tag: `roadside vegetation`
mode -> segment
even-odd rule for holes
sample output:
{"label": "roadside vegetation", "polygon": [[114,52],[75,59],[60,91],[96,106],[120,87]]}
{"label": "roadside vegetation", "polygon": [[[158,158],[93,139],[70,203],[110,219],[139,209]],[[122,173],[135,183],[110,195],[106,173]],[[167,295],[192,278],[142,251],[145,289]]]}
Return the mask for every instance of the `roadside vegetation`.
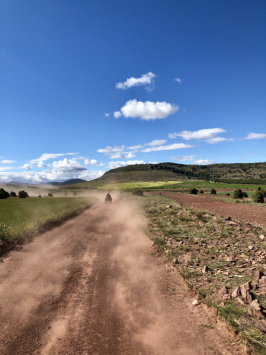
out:
{"label": "roadside vegetation", "polygon": [[25,238],[35,233],[41,232],[52,226],[56,225],[65,220],[76,215],[92,205],[96,200],[92,198],[83,198],[79,197],[75,198],[68,197],[60,198],[37,198],[9,198],[0,201],[0,252],[8,246],[14,244],[18,239]]}
{"label": "roadside vegetation", "polygon": [[135,197],[142,205],[148,219],[147,229],[150,236],[155,243],[155,251],[167,260],[172,268],[176,268],[186,282],[188,287],[196,296],[197,300],[215,309],[220,319],[226,321],[228,325],[240,338],[246,347],[247,353],[260,354],[265,354],[266,342],[266,276],[262,276],[266,271],[266,230],[258,226],[233,221],[204,211],[191,208],[181,208],[179,204],[174,201],[160,195],[146,194],[142,197]]}

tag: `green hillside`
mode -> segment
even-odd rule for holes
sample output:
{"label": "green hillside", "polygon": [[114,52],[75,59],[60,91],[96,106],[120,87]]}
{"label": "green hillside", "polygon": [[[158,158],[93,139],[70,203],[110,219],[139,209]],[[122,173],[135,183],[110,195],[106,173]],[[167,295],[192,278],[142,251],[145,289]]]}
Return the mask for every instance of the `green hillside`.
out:
{"label": "green hillside", "polygon": [[223,164],[201,165],[188,165],[172,163],[161,163],[159,164],[151,164],[131,165],[114,169],[108,171],[101,177],[92,181],[73,185],[79,187],[99,187],[104,184],[150,182],[164,182],[168,181],[177,182],[187,180],[203,180],[228,183],[246,183],[261,184],[266,183],[266,163],[245,163]]}

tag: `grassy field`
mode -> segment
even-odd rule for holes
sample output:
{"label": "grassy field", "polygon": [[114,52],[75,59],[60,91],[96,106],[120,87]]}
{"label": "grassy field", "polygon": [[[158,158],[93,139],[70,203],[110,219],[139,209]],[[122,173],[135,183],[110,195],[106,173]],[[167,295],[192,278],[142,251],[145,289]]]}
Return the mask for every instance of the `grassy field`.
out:
{"label": "grassy field", "polygon": [[12,199],[0,200],[0,240],[9,241],[22,236],[27,233],[33,233],[49,226],[56,222],[75,215],[93,204],[95,200],[92,198],[70,197],[64,198],[38,198],[16,199]]}
{"label": "grassy field", "polygon": [[159,182],[144,182],[128,183],[108,184],[104,184],[98,187],[98,189],[108,189],[113,190],[132,189],[143,189],[152,187],[153,188],[160,188],[161,186],[165,186],[172,185],[173,183],[177,184],[177,182],[170,181],[168,182],[163,182],[157,181]]}
{"label": "grassy field", "polygon": [[[248,302],[242,297],[235,298],[231,295],[235,288],[251,281],[253,286],[251,293],[252,299],[257,299],[262,309],[266,309],[266,293],[258,287],[259,283],[254,280],[254,272],[259,267],[266,268],[266,241],[259,238],[260,235],[266,235],[266,230],[249,224],[228,221],[224,218],[207,212],[190,208],[182,208],[178,203],[163,196],[146,194],[142,197],[132,197],[125,194],[124,197],[138,201],[142,206],[148,219],[147,232],[157,245],[152,255],[158,254],[168,259],[168,264],[177,270],[184,279],[195,298],[216,310],[218,316],[227,323],[240,338],[247,347],[247,354],[266,354],[266,335],[261,332],[256,325],[256,321],[266,325],[265,320],[248,306]],[[228,298],[224,298],[219,292],[222,286],[228,289]],[[207,325],[211,327],[212,323]]]}

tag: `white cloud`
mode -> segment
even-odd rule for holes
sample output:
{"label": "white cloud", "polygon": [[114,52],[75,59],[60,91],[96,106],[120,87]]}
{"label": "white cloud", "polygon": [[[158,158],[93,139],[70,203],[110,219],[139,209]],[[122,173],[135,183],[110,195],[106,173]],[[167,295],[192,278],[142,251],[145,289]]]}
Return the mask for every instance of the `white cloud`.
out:
{"label": "white cloud", "polygon": [[158,151],[169,150],[182,149],[194,147],[191,145],[190,145],[182,143],[177,143],[175,144],[167,145],[150,148],[147,148],[141,151],[144,152]]}
{"label": "white cloud", "polygon": [[106,155],[110,155],[110,154],[118,152],[123,152],[125,148],[125,146],[123,145],[121,146],[113,146],[115,147],[107,146],[106,148],[102,149],[98,149],[97,152],[102,153]]}
{"label": "white cloud", "polygon": [[17,162],[14,160],[2,160],[1,163],[5,164],[9,164]]}
{"label": "white cloud", "polygon": [[116,152],[118,153],[115,153],[109,156],[111,160],[112,159],[131,159],[137,156],[131,152],[127,153],[123,153],[123,154],[120,152]]}
{"label": "white cloud", "polygon": [[90,160],[90,159],[85,158],[84,163],[86,165],[92,165],[99,166],[103,166],[104,164],[98,162],[97,160],[93,159]]}
{"label": "white cloud", "polygon": [[114,117],[117,118],[121,117],[122,115],[120,111],[116,111],[115,113],[114,111]]}
{"label": "white cloud", "polygon": [[201,159],[199,160],[193,161],[193,163],[191,164],[196,165],[207,165],[214,164],[216,163],[211,160],[205,160]]}
{"label": "white cloud", "polygon": [[217,137],[213,138],[205,140],[207,143],[211,144],[215,144],[222,141],[232,141],[235,139],[231,138],[230,138]]}
{"label": "white cloud", "polygon": [[122,167],[130,165],[141,164],[145,164],[145,162],[144,161],[134,160],[129,161],[131,160],[127,161],[123,161],[109,162],[108,166],[106,167],[109,169],[114,169],[120,167]]}
{"label": "white cloud", "polygon": [[109,117],[110,114],[109,113],[105,113],[105,116],[108,117]]}
{"label": "white cloud", "polygon": [[165,118],[170,115],[176,113],[179,107],[166,102],[153,102],[149,101],[143,102],[134,99],[126,102],[126,104],[121,108],[121,112],[118,111],[113,114],[117,118],[123,114],[124,117],[139,118],[145,120],[152,120]]}
{"label": "white cloud", "polygon": [[0,171],[4,171],[12,169],[16,169],[13,167],[0,167]]}
{"label": "white cloud", "polygon": [[31,170],[32,168],[32,166],[30,164],[26,163],[24,165],[19,168],[22,169]]}
{"label": "white cloud", "polygon": [[166,140],[153,140],[152,142],[144,144],[146,145],[144,146],[156,146],[164,144],[168,141]]}
{"label": "white cloud", "polygon": [[224,129],[220,128],[215,128],[211,129],[204,129],[196,131],[183,131],[179,133],[175,133],[169,134],[169,138],[172,138],[181,137],[185,140],[189,140],[193,139],[200,140],[206,140],[214,138],[220,133],[226,132]]}
{"label": "white cloud", "polygon": [[86,168],[82,166],[79,162],[74,159],[69,159],[65,158],[65,159],[53,162],[52,167],[56,169],[77,170],[87,170]]}
{"label": "white cloud", "polygon": [[31,165],[32,164],[37,163],[40,161],[45,161],[50,159],[54,159],[60,156],[70,155],[74,155],[77,153],[59,153],[55,154],[51,153],[45,153],[43,154],[42,155],[42,156],[36,159],[30,160]]}
{"label": "white cloud", "polygon": [[141,145],[135,145],[137,146],[132,146],[127,148],[127,149],[132,150],[137,150],[143,148],[143,146]]}
{"label": "white cloud", "polygon": [[192,161],[194,159],[194,155],[190,155],[192,156],[187,156],[177,157],[173,160],[177,161],[181,161],[183,162],[188,161]]}
{"label": "white cloud", "polygon": [[[116,84],[116,88],[119,89],[127,89],[131,87],[145,85],[143,86],[153,85],[154,81],[154,78],[157,76],[151,72],[148,73],[143,75],[139,78],[135,78],[133,77],[129,78],[124,82],[120,82]],[[149,90],[152,88],[148,87],[148,91]]]}
{"label": "white cloud", "polygon": [[150,161],[149,164],[158,164],[158,162],[154,161]]}
{"label": "white cloud", "polygon": [[178,82],[180,85],[182,82],[183,81],[179,78],[174,78],[174,82]]}
{"label": "white cloud", "polygon": [[247,135],[248,136],[242,139],[264,139],[266,138],[266,134],[260,133],[250,133]]}
{"label": "white cloud", "polygon": [[43,161],[39,161],[37,166],[40,168],[47,167],[47,166]]}

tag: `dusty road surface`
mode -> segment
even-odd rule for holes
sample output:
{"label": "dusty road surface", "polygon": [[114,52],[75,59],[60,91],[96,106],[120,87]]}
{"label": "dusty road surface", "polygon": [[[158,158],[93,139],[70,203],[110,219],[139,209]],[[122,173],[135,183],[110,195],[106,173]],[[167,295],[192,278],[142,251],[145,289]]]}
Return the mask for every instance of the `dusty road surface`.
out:
{"label": "dusty road surface", "polygon": [[143,220],[133,204],[118,201],[109,205],[98,203],[84,213],[61,226],[40,236],[20,250],[13,251],[1,258],[0,267],[0,355],[52,354],[73,355],[80,354],[103,355],[164,355],[242,354],[230,340],[229,335],[221,324],[217,323],[201,306],[192,306],[192,301],[185,289],[183,282],[177,274],[159,258],[153,254],[152,243],[143,232]]}
{"label": "dusty road surface", "polygon": [[240,204],[225,202],[208,197],[179,193],[167,192],[163,191],[159,192],[149,192],[152,194],[160,194],[166,197],[168,197],[178,202],[183,207],[193,207],[226,217],[230,216],[233,219],[256,225],[256,224],[263,227],[266,227],[266,208],[264,207],[251,206]]}

